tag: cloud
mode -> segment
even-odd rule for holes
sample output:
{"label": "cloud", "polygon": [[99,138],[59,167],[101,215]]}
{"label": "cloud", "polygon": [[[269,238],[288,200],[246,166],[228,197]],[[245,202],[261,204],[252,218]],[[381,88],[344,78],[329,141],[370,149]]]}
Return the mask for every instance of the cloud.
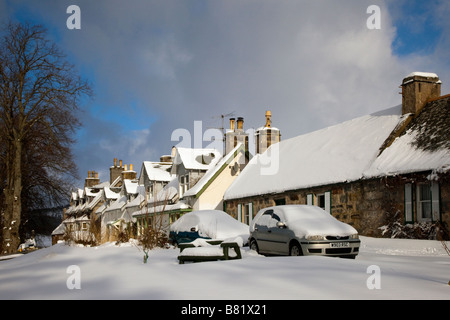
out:
{"label": "cloud", "polygon": [[[161,154],[167,154],[176,142],[170,141],[171,133],[178,128],[185,128],[193,133],[194,120],[203,120],[203,129],[222,126],[220,115],[234,111],[236,116],[244,116],[246,128],[263,126],[265,110],[271,109],[274,126],[280,128],[284,139],[362,115],[378,111],[402,103],[398,88],[403,77],[413,71],[430,71],[438,73],[445,85],[450,82],[448,57],[449,35],[443,32],[433,53],[402,56],[396,55],[391,47],[398,33],[394,22],[402,16],[401,7],[390,1],[375,1],[381,8],[381,30],[367,30],[367,8],[373,1],[228,0],[224,1],[135,0],[131,1],[39,1],[22,0],[10,5],[18,13],[26,9],[48,26],[55,38],[76,66],[93,81],[96,98],[87,108],[88,112],[83,120],[85,126],[76,149],[81,172],[109,167],[114,156],[136,164],[144,160],[157,160]],[[81,30],[67,30],[65,10],[72,3],[81,7]],[[447,31],[449,7],[445,0],[429,13],[436,16],[436,24]]]}

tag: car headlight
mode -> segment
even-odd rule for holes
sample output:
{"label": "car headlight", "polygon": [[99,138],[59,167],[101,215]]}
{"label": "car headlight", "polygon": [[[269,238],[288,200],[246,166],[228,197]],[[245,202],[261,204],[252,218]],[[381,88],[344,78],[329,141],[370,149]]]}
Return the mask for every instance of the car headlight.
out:
{"label": "car headlight", "polygon": [[313,236],[308,236],[305,238],[309,241],[325,240],[325,237],[321,235],[311,235]]}
{"label": "car headlight", "polygon": [[359,239],[359,238],[358,234],[352,234],[351,236],[350,234],[350,239]]}

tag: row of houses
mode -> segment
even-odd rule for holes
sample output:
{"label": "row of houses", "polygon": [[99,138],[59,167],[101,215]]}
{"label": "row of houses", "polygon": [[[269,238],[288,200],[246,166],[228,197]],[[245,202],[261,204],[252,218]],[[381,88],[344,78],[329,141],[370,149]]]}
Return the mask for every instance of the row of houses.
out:
{"label": "row of houses", "polygon": [[80,230],[87,229],[92,217],[101,222],[102,240],[109,241],[130,225],[140,226],[151,217],[164,217],[164,224],[168,225],[187,211],[206,209],[221,209],[248,225],[260,209],[269,206],[287,204],[313,204],[323,208],[338,219],[354,226],[362,235],[381,236],[392,221],[408,226],[419,223],[440,225],[440,236],[448,236],[450,217],[450,95],[441,96],[441,82],[435,73],[414,72],[403,79],[401,105],[282,141],[279,129],[271,126],[271,113],[266,112],[266,123],[255,132],[256,149],[253,157],[248,150],[248,136],[243,129],[243,118],[230,119],[230,128],[225,135],[225,151],[223,156],[218,150],[173,148],[170,156],[162,157],[159,162],[143,162],[139,178],[133,170],[113,163],[110,180],[101,184],[96,173],[89,173],[84,188],[72,193],[71,205],[65,212],[66,219],[62,225],[74,224]]}

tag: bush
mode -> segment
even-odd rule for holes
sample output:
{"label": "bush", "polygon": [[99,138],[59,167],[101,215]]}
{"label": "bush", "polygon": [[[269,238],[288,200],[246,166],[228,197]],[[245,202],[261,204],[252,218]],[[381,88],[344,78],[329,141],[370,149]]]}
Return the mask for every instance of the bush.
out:
{"label": "bush", "polygon": [[440,240],[449,240],[449,237],[445,223],[439,221],[429,222],[416,222],[413,224],[405,224],[401,215],[398,210],[395,214],[391,215],[387,214],[387,224],[379,228],[382,230],[382,236],[392,238],[417,239]]}

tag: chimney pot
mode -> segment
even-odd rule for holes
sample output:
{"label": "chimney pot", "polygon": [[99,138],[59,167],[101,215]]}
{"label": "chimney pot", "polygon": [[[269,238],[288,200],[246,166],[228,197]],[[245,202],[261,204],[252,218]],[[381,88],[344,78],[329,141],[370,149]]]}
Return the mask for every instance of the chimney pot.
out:
{"label": "chimney pot", "polygon": [[237,122],[237,129],[239,130],[243,130],[243,126],[244,118],[242,117],[238,117]]}
{"label": "chimney pot", "polygon": [[130,171],[133,171],[133,164],[128,165],[130,166]]}
{"label": "chimney pot", "polygon": [[235,131],[235,118],[230,118],[230,127],[231,131]]}
{"label": "chimney pot", "polygon": [[88,171],[88,178],[92,177],[91,176],[91,171]]}
{"label": "chimney pot", "polygon": [[117,158],[114,158],[114,167],[117,167]]}
{"label": "chimney pot", "polygon": [[267,110],[265,115],[266,117],[266,125],[264,126],[268,127],[271,127],[271,111]]}
{"label": "chimney pot", "polygon": [[122,160],[119,160],[119,166],[122,167]]}

